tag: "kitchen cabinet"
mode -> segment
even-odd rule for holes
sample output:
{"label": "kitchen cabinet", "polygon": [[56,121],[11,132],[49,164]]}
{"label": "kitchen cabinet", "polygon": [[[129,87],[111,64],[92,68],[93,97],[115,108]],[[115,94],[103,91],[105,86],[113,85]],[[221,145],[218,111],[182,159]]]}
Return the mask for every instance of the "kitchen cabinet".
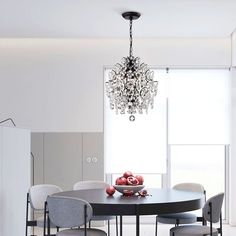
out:
{"label": "kitchen cabinet", "polygon": [[104,178],[103,144],[103,133],[68,133],[64,132],[52,133],[32,133],[31,141],[32,139],[31,149],[34,155],[34,184],[40,184],[44,183],[51,184],[55,184],[59,186],[64,190],[71,190],[75,182],[83,180],[103,180]]}

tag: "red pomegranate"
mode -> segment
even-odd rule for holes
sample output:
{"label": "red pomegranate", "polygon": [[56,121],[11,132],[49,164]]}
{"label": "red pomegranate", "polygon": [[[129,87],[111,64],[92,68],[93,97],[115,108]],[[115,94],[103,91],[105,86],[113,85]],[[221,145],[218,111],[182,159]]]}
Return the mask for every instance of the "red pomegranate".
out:
{"label": "red pomegranate", "polygon": [[129,185],[139,185],[139,183],[138,179],[133,176],[129,176],[127,179],[128,186]]}
{"label": "red pomegranate", "polygon": [[110,186],[106,188],[106,193],[110,196],[112,196],[115,192],[116,191],[114,187],[112,186]]}
{"label": "red pomegranate", "polygon": [[127,185],[127,179],[125,177],[121,176],[122,177],[118,177],[115,182],[116,185]]}
{"label": "red pomegranate", "polygon": [[127,178],[134,175],[133,174],[131,171],[126,171],[125,173],[124,171],[123,177]]}
{"label": "red pomegranate", "polygon": [[144,181],[144,180],[143,176],[139,175],[136,175],[135,177],[139,182],[140,185],[143,185]]}

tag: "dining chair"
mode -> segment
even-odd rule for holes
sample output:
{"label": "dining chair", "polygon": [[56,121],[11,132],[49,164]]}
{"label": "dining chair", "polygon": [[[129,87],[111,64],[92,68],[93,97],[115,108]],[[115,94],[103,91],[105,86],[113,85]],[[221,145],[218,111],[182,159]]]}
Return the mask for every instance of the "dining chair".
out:
{"label": "dining chair", "polygon": [[[85,181],[79,181],[73,185],[73,190],[81,190],[98,189],[104,189],[104,192],[106,188],[109,187],[109,184],[103,181],[89,180]],[[110,216],[104,215],[100,215],[98,216],[92,216],[91,221],[107,221],[108,223],[108,236],[110,236],[110,220],[116,219],[116,236],[118,236],[118,220],[117,216]],[[89,225],[90,227],[90,223],[89,221]]]}
{"label": "dining chair", "polygon": [[[200,236],[208,236],[206,235],[212,236],[216,236],[219,234],[222,236],[222,222],[221,211],[224,195],[224,193],[220,193],[208,199],[203,208],[203,216],[206,221],[210,223],[210,225],[196,225],[198,224],[192,225],[187,225],[177,226],[170,229],[170,236]],[[220,227],[218,228],[213,227],[213,223],[217,223],[220,222]]]}
{"label": "dining chair", "polygon": [[[46,223],[44,219],[44,207],[47,196],[56,193],[60,192],[63,190],[61,188],[55,185],[45,184],[41,184],[39,185],[35,185],[31,187],[30,188],[27,194],[26,213],[26,225],[25,236],[28,236],[28,227],[34,227],[34,226],[43,228]],[[31,209],[32,211],[31,217],[29,217],[30,213],[29,210]],[[34,219],[35,214],[40,215]],[[45,235],[45,232],[42,234]]]}
{"label": "dining chair", "polygon": [[[87,223],[92,218],[93,212],[91,205],[86,201],[82,199],[70,197],[56,196],[47,196],[47,213],[48,215],[49,229],[52,222],[55,225],[59,228],[66,228],[56,233],[56,236],[105,236],[107,235],[105,231],[99,229],[87,228]],[[84,226],[83,228],[79,226]]]}
{"label": "dining chair", "polygon": [[[155,232],[155,236],[157,236],[158,223],[169,224],[173,224],[176,226],[178,226],[180,224],[189,224],[194,223],[198,221],[202,221],[204,225],[204,223],[205,223],[202,216],[196,216],[196,214],[185,212],[181,213],[165,214],[160,214],[156,216]],[[181,190],[188,191],[197,192],[205,194],[205,200],[206,198],[206,192],[204,188],[201,184],[197,183],[180,183],[172,187],[176,190]]]}

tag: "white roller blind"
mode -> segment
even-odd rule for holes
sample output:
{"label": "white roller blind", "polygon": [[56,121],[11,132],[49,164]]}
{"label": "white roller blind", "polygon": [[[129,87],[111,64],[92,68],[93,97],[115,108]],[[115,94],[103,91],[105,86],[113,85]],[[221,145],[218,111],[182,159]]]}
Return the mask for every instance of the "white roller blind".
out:
{"label": "white roller blind", "polygon": [[171,69],[169,73],[170,80],[169,99],[169,144],[228,144],[229,142],[229,95],[229,90],[230,74],[229,70],[225,69]]}
{"label": "white roller blind", "polygon": [[[170,69],[168,74],[165,70],[154,69],[156,79],[159,83],[157,97],[155,98],[154,109],[149,111],[149,115],[136,115],[136,119],[133,123],[128,120],[129,115],[116,115],[114,110],[110,110],[108,98],[104,94],[104,128],[105,146],[104,150],[105,158],[106,173],[121,173],[126,170],[144,173],[162,173],[166,171],[167,145],[170,144],[229,144],[229,100],[229,94],[230,72],[226,69]],[[109,70],[105,70],[105,80],[108,79]]]}
{"label": "white roller blind", "polygon": [[[111,110],[109,106],[109,100],[105,94],[104,99],[104,128],[105,146],[104,150],[105,158],[106,173],[121,173],[127,170],[130,170],[136,173],[161,173],[166,171],[166,152],[167,144],[166,121],[167,123],[166,114],[166,88],[167,80],[165,80],[166,75],[165,70],[155,71],[155,79],[159,81],[159,91],[154,103],[154,109],[150,109],[148,115],[145,114],[141,115],[135,115],[136,118],[134,122],[129,121],[129,115],[116,115],[114,110]],[[105,81],[108,77],[109,70],[105,70]]]}

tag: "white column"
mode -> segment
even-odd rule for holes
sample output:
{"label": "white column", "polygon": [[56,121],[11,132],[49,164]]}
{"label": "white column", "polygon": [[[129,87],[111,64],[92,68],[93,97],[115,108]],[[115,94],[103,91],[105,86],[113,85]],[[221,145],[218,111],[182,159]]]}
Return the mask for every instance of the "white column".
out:
{"label": "white column", "polygon": [[234,67],[235,69],[236,65],[236,30],[232,33],[231,38],[231,47],[232,45],[231,49],[232,57],[231,59],[232,59],[231,63],[233,68]]}
{"label": "white column", "polygon": [[30,131],[22,129],[7,127],[0,127],[0,148],[1,152],[0,154],[1,172],[0,181],[1,185],[0,190],[0,216],[1,220],[0,233],[1,236],[7,236],[24,235],[25,231],[26,195],[28,190],[30,186]]}
{"label": "white column", "polygon": [[236,196],[236,33],[235,31],[232,35],[232,54],[231,83],[231,141],[229,169],[229,224],[235,226],[236,226],[236,200],[235,202]]}

